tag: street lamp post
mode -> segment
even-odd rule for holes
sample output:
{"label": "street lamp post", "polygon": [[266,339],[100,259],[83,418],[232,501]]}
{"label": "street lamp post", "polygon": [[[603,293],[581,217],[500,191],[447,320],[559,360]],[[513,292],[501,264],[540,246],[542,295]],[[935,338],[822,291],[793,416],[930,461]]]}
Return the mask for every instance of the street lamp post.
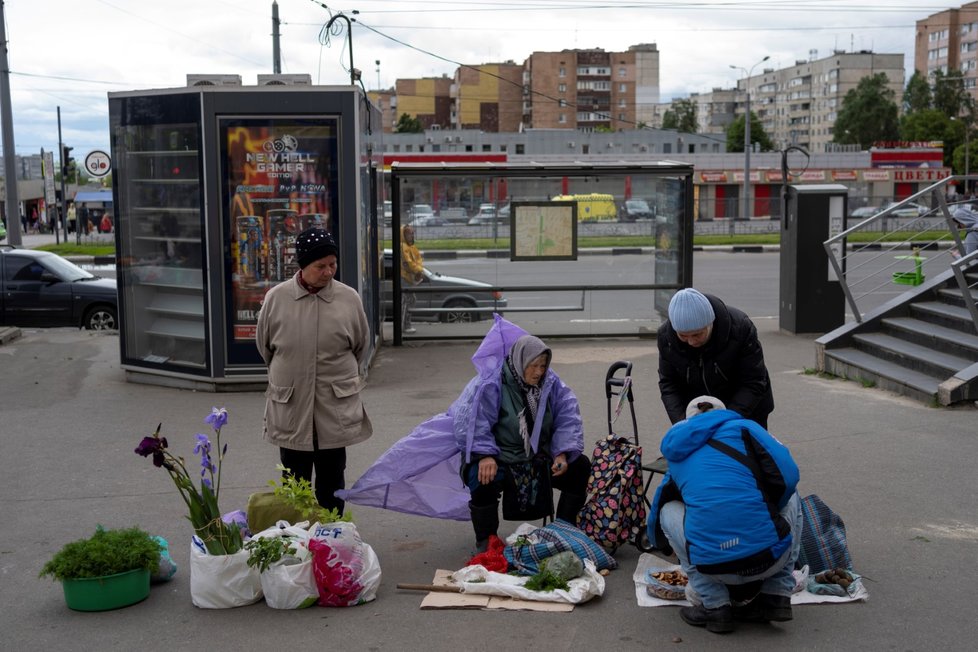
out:
{"label": "street lamp post", "polygon": [[[750,156],[751,144],[750,117],[750,98],[749,81],[755,67],[766,61],[771,57],[765,56],[748,70],[742,67],[730,65],[730,68],[744,71],[745,75],[745,91],[746,95],[745,106],[744,133],[744,148],[745,160],[743,186],[743,202],[742,219],[748,220],[750,216]],[[734,225],[734,220],[731,220],[729,228],[730,236],[734,235],[735,230]]]}
{"label": "street lamp post", "polygon": [[970,149],[970,125],[966,120],[965,125],[965,193],[967,196],[969,189],[969,182],[968,177],[970,173],[969,159]]}
{"label": "street lamp post", "polygon": [[964,118],[958,118],[953,115],[950,119],[954,121],[959,121],[963,124],[965,137],[965,150],[964,154],[965,158],[964,163],[964,183],[963,194],[967,197],[969,193],[969,182],[968,177],[970,173],[970,121],[966,115]]}

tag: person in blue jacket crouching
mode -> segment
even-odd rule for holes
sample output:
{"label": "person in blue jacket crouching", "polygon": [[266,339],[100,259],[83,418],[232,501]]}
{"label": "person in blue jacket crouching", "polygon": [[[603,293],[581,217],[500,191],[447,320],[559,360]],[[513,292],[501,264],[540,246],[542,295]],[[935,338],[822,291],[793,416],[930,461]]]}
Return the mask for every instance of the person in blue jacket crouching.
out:
{"label": "person in blue jacket crouching", "polygon": [[796,488],[800,473],[787,448],[755,422],[727,409],[715,396],[698,396],[687,405],[686,419],[671,426],[660,446],[670,468],[655,494],[647,525],[649,539],[667,554],[674,550],[688,579],[686,596],[693,606],[680,609],[680,615],[686,623],[717,633],[733,632],[735,619],[784,622],[792,619],[791,598],[795,582],[792,573],[800,548],[802,517]]}

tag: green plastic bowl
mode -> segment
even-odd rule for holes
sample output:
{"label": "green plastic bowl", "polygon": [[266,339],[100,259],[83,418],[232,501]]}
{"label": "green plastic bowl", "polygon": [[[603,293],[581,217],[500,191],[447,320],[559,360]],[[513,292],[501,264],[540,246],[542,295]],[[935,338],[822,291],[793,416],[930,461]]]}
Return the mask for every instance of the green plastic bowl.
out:
{"label": "green plastic bowl", "polygon": [[68,607],[78,611],[103,611],[116,609],[138,603],[148,597],[150,590],[150,572],[144,568],[113,575],[96,578],[72,579],[62,581],[65,600]]}

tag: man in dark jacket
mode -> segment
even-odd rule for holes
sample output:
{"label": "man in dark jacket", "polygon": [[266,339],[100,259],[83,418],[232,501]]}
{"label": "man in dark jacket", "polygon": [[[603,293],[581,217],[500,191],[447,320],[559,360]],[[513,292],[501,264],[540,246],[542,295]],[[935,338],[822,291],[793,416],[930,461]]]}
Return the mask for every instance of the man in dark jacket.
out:
{"label": "man in dark jacket", "polygon": [[[799,554],[802,519],[797,488],[799,469],[785,446],[756,423],[727,408],[715,396],[694,397],[684,413],[689,417],[671,427],[660,446],[670,468],[654,495],[647,526],[648,538],[664,551],[674,550],[688,579],[686,596],[694,606],[681,608],[680,616],[686,623],[717,633],[733,631],[735,617],[755,621],[787,621],[792,619],[791,598],[795,582],[791,571]],[[732,600],[751,603],[735,609]]]}
{"label": "man in dark jacket", "polygon": [[748,316],[740,310],[725,305],[719,298],[688,288],[675,293],[669,304],[669,320],[658,329],[659,383],[661,398],[671,422],[675,424],[685,418],[686,405],[696,396],[709,395],[717,397],[730,409],[766,428],[768,416],[774,409],[773,393],[756,329]]}

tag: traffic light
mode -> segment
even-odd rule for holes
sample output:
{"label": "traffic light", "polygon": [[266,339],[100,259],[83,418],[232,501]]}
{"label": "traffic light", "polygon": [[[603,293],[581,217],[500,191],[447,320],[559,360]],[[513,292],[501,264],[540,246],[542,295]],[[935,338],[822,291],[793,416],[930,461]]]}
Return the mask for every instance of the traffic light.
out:
{"label": "traffic light", "polygon": [[61,159],[63,176],[66,180],[71,175],[71,171],[73,168],[74,160],[71,156],[70,153],[74,148],[63,144],[62,149],[62,155]]}

